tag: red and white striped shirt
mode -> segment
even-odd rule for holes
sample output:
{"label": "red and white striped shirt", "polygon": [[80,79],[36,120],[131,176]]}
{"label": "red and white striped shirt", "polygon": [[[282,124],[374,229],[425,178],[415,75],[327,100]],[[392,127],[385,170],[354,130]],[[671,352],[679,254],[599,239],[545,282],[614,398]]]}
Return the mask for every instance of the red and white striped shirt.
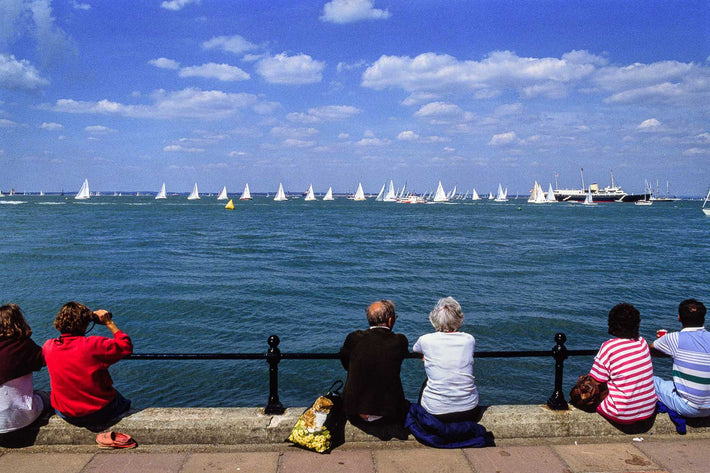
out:
{"label": "red and white striped shirt", "polygon": [[657,397],[655,393],[653,381],[653,368],[648,346],[644,338],[640,337],[636,340],[619,338],[609,340],[603,343],[595,358],[590,374],[595,379],[600,382],[607,382],[609,394],[597,408],[598,412],[609,419],[619,423],[626,424],[645,419],[653,415],[656,407]]}

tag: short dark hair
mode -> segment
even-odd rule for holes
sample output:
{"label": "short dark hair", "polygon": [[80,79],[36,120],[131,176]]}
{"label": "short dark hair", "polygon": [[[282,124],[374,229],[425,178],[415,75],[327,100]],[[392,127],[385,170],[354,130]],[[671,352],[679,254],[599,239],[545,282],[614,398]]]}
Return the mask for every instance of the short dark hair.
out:
{"label": "short dark hair", "polygon": [[61,334],[82,335],[86,332],[86,329],[93,318],[93,313],[89,308],[82,304],[77,302],[72,301],[65,304],[61,309],[55,319],[54,326]]}
{"label": "short dark hair", "polygon": [[695,299],[688,299],[683,301],[679,304],[678,311],[681,323],[683,327],[700,327],[704,325],[705,321],[706,309],[702,302],[700,302]]}
{"label": "short dark hair", "polygon": [[613,336],[620,338],[631,339],[639,339],[640,315],[638,310],[632,305],[628,303],[621,303],[616,305],[609,311],[608,318],[608,333]]}
{"label": "short dark hair", "polygon": [[9,303],[0,307],[0,339],[19,339],[28,338],[32,335],[32,331],[29,325],[25,320],[23,312],[17,304]]}
{"label": "short dark hair", "polygon": [[369,325],[372,326],[385,325],[390,318],[396,318],[395,309],[395,304],[389,300],[382,299],[371,304],[368,308],[366,314]]}

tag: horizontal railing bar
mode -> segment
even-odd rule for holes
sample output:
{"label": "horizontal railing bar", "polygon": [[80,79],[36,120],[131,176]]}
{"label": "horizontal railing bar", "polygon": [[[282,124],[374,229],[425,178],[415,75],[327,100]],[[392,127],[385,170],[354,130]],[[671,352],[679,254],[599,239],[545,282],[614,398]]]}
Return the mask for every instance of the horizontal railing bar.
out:
{"label": "horizontal railing bar", "polygon": [[[267,353],[147,353],[141,354],[135,353],[126,358],[137,360],[262,360],[267,359]],[[475,352],[474,358],[515,358],[522,357],[547,357],[551,356],[551,350],[535,350],[531,351],[487,351]],[[279,357],[283,360],[290,359],[317,360],[340,359],[339,353],[280,353]],[[596,354],[598,350],[567,350],[566,354],[569,356],[592,356]],[[406,357],[414,359],[421,358],[422,354],[410,352]]]}

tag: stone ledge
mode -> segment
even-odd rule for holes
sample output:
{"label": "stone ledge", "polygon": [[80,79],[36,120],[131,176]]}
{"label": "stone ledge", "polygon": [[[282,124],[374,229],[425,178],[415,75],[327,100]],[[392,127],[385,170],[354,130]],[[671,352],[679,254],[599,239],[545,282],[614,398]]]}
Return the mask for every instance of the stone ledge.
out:
{"label": "stone ledge", "polygon": [[[129,433],[143,445],[258,445],[283,443],[288,436],[298,417],[306,408],[290,408],[282,415],[265,415],[261,408],[149,408],[135,411],[107,429]],[[581,441],[590,440],[600,441],[639,436],[652,437],[678,436],[672,423],[666,414],[658,415],[653,426],[642,432],[624,433],[597,414],[591,414],[572,408],[566,411],[553,411],[543,405],[499,405],[485,408],[480,423],[493,433],[497,442],[510,443],[561,443],[572,439]],[[95,433],[88,429],[76,427],[53,415],[28,432],[26,445],[95,445]],[[691,421],[685,438],[710,438],[710,418]],[[345,442],[379,442],[381,441],[348,424],[345,433]],[[405,443],[414,441],[411,435]],[[401,445],[401,439],[392,441]]]}

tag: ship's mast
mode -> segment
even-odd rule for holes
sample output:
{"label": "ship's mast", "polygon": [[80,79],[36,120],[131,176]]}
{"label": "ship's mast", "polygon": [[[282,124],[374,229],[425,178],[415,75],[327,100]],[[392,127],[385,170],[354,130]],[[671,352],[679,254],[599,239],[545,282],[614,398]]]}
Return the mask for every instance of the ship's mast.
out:
{"label": "ship's mast", "polygon": [[610,170],[611,182],[611,187],[613,188],[615,187],[613,174],[613,170]]}
{"label": "ship's mast", "polygon": [[580,168],[580,172],[582,185],[582,190],[584,193],[585,188],[583,174],[583,168]]}

